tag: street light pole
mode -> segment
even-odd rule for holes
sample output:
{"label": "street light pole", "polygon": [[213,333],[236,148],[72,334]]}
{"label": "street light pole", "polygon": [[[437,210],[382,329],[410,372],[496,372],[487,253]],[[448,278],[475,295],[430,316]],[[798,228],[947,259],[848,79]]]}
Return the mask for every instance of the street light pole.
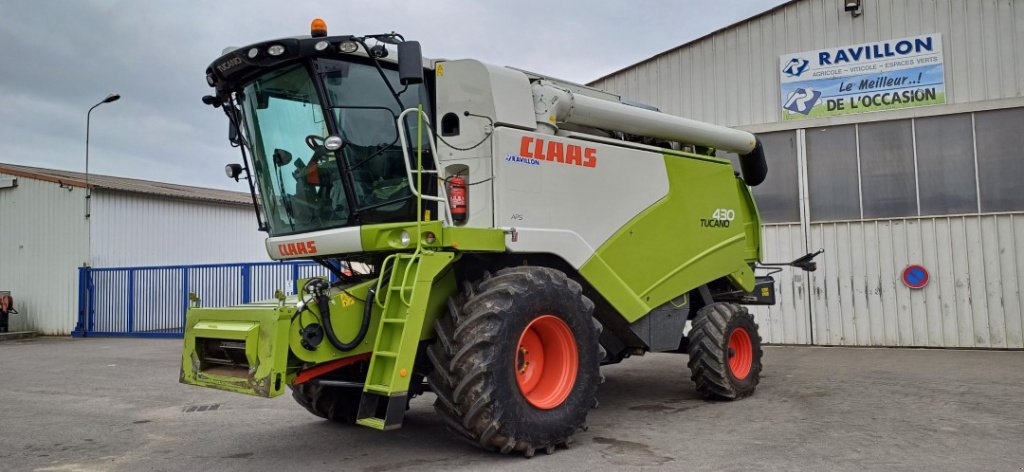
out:
{"label": "street light pole", "polygon": [[116,101],[122,97],[116,93],[112,93],[100,102],[94,105],[88,110],[87,115],[86,151],[85,156],[85,172],[86,200],[85,217],[90,218],[90,210],[91,188],[89,184],[89,142],[90,132],[91,112],[100,105]]}

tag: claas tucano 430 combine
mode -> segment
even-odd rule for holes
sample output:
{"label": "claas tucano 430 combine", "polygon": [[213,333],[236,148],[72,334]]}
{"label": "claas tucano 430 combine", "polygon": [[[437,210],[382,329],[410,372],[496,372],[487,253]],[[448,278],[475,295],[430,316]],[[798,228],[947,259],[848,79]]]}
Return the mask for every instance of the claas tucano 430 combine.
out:
{"label": "claas tucano 430 combine", "polygon": [[[602,366],[650,351],[686,353],[697,392],[711,399],[732,400],[752,394],[760,378],[762,350],[755,320],[743,304],[773,304],[775,287],[770,276],[754,276],[762,256],[760,219],[748,186],[763,182],[768,170],[761,145],[751,133],[669,115],[610,93],[526,71],[469,60],[424,60],[418,43],[395,33],[362,36],[328,35],[324,21],[314,19],[310,36],[279,39],[226,50],[207,70],[207,81],[216,91],[203,102],[222,109],[230,121],[230,142],[242,150],[242,163],[226,166],[228,177],[247,179],[269,256],[275,259],[314,259],[329,269],[331,276],[297,280],[294,295],[238,306],[188,310],[180,378],[183,383],[272,398],[289,390],[300,406],[325,419],[383,430],[399,429],[411,398],[432,391],[436,409],[452,432],[486,449],[530,455],[568,445],[595,404]],[[715,150],[736,154],[741,174]]]}

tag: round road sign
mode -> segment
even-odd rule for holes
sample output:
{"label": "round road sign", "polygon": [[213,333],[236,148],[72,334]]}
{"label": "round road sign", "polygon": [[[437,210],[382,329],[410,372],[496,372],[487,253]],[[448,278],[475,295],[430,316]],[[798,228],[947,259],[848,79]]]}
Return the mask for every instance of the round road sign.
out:
{"label": "round road sign", "polygon": [[914,264],[905,268],[902,273],[902,281],[908,288],[915,289],[920,289],[927,285],[930,277],[928,271],[923,266]]}

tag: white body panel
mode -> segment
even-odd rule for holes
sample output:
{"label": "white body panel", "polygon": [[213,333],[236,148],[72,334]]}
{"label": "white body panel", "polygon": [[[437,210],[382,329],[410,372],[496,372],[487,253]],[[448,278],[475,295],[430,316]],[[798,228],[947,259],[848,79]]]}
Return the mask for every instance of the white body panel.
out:
{"label": "white body panel", "polygon": [[[506,129],[498,130],[494,139],[494,164],[498,176],[495,180],[495,217],[499,228],[516,228],[519,234],[516,243],[507,238],[508,248],[514,252],[544,252],[557,254],[578,268],[622,226],[668,193],[669,185],[663,154],[650,152],[555,136]],[[544,140],[544,153],[552,142],[560,143],[567,154],[569,145],[580,146],[584,155],[591,149],[594,167],[543,159],[535,153],[536,140]],[[524,150],[524,138],[531,144]]]}
{"label": "white body panel", "polygon": [[271,258],[276,260],[289,259],[307,259],[313,256],[351,253],[363,251],[360,227],[354,227],[338,228],[287,236],[269,237],[265,242],[267,252]]}

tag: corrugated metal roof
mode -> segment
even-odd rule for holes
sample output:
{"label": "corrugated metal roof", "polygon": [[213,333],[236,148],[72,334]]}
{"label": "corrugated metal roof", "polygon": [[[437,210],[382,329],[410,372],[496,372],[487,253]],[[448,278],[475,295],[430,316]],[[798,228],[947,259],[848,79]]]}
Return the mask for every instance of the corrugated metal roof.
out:
{"label": "corrugated metal roof", "polygon": [[[94,174],[90,173],[88,177],[88,183],[90,187],[117,191],[155,195],[171,198],[194,200],[223,203],[252,205],[252,199],[250,194],[246,193],[190,186],[113,176]],[[86,179],[84,173],[69,171],[0,163],[0,173],[61,184],[75,187],[86,188]]]}
{"label": "corrugated metal roof", "polygon": [[617,75],[641,65],[705,40],[715,35],[747,23],[751,21],[770,14],[778,10],[783,9],[791,4],[803,0],[789,0],[745,19],[738,21],[686,42],[680,45],[671,48],[639,61],[631,65],[626,66],[597,78],[586,83],[587,86],[595,86],[603,80]]}

